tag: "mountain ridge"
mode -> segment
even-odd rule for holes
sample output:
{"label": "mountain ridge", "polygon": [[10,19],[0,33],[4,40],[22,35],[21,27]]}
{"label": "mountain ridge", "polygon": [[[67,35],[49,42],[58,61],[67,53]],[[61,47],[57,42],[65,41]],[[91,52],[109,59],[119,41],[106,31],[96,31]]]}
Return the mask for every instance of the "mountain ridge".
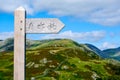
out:
{"label": "mountain ridge", "polygon": [[[104,54],[106,54],[107,55],[107,59],[108,57],[111,58],[116,59],[120,61],[120,47],[116,48],[115,48],[103,50]],[[108,54],[108,53],[109,53],[110,54]]]}
{"label": "mountain ridge", "polygon": [[[80,44],[70,39],[52,39],[38,40],[33,40],[27,39],[26,42],[26,49],[36,49],[40,47],[42,48],[43,46],[43,48],[47,46],[48,47],[53,47],[51,46],[56,47],[54,46],[59,47],[80,47],[81,49],[83,48],[87,50],[89,49],[90,50],[94,52],[98,55],[103,58],[109,58],[113,59],[118,60],[120,61],[120,47],[118,48],[111,49],[101,50],[95,46],[91,44],[86,43],[84,44]],[[7,51],[13,51],[14,47],[13,49],[14,45],[14,40],[13,38],[9,38],[5,40],[0,42],[0,52]]]}

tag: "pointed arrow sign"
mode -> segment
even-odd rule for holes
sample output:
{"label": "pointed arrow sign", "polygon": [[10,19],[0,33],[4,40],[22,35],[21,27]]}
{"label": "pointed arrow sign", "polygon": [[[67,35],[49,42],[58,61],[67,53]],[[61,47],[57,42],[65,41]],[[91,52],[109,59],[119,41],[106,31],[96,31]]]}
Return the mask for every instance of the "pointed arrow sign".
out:
{"label": "pointed arrow sign", "polygon": [[36,19],[26,19],[26,33],[58,33],[64,26],[64,25],[59,19],[55,18],[40,18]]}
{"label": "pointed arrow sign", "polygon": [[14,37],[15,37],[14,42],[14,80],[25,80],[25,42],[26,36],[25,38],[25,33],[58,33],[64,26],[64,25],[59,19],[55,18],[46,18],[30,19],[26,19],[25,10],[23,7],[20,7],[16,9],[15,12],[15,18],[14,16],[15,20],[14,24],[15,28]]}

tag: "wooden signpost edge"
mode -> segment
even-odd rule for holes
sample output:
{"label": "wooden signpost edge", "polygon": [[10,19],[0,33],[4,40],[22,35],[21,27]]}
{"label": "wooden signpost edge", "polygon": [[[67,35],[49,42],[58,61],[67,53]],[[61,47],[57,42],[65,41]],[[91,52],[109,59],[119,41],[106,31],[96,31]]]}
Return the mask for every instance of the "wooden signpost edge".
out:
{"label": "wooden signpost edge", "polygon": [[22,7],[20,7],[16,9],[14,15],[15,15],[14,18],[15,22],[14,20],[14,30],[15,28],[14,33],[14,80],[25,80],[25,15],[26,17],[25,9]]}

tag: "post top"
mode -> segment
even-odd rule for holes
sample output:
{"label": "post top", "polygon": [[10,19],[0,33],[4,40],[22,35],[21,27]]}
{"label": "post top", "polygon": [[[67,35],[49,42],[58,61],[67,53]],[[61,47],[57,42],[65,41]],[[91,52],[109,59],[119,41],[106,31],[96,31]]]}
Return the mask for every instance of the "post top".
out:
{"label": "post top", "polygon": [[15,10],[20,10],[25,11],[25,9],[21,6],[19,7]]}

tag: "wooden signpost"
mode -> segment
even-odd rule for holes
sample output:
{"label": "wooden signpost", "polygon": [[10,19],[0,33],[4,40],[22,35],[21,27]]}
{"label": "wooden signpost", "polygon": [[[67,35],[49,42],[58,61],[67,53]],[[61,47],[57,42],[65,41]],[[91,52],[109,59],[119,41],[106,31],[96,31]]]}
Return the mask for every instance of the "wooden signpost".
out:
{"label": "wooden signpost", "polygon": [[14,35],[14,80],[25,80],[25,41],[26,37],[25,34],[28,33],[58,33],[64,26],[64,25],[59,19],[55,18],[46,18],[30,19],[26,19],[25,9],[22,7],[20,7],[16,9],[15,12],[14,28],[14,32],[15,30]]}

